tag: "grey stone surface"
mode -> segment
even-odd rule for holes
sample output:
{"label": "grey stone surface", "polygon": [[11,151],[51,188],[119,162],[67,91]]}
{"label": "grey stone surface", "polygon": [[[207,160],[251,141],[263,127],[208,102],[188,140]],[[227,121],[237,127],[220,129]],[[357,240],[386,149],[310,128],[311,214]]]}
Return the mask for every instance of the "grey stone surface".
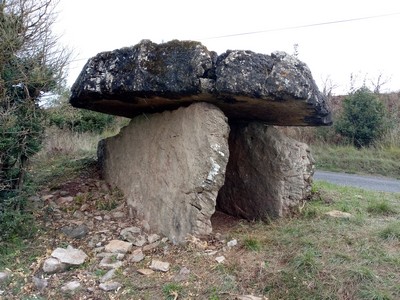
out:
{"label": "grey stone surface", "polygon": [[231,126],[231,132],[229,140],[230,152],[230,158],[226,172],[225,185],[221,188],[217,201],[217,205],[220,210],[232,215],[252,220],[256,219],[265,220],[286,215],[293,208],[297,207],[309,197],[311,191],[312,175],[314,171],[314,163],[307,145],[289,138],[276,128],[272,126],[266,126],[256,121],[247,125],[237,124]]}
{"label": "grey stone surface", "polygon": [[7,280],[10,276],[10,272],[5,271],[1,271],[0,274],[0,283],[1,283]]}
{"label": "grey stone surface", "polygon": [[45,260],[42,267],[44,273],[50,274],[62,272],[66,270],[67,266],[66,264],[61,262],[59,259],[52,257],[50,257]]}
{"label": "grey stone surface", "polygon": [[75,291],[80,288],[81,285],[79,281],[72,281],[68,282],[61,287],[61,290],[65,292],[71,292]]}
{"label": "grey stone surface", "polygon": [[89,230],[89,228],[84,224],[80,224],[82,225],[74,226],[66,226],[60,229],[66,235],[72,238],[79,239],[84,237],[88,234]]}
{"label": "grey stone surface", "polygon": [[58,259],[60,262],[71,265],[78,265],[83,264],[88,256],[81,250],[80,249],[76,249],[69,245],[66,249],[62,248],[57,248],[52,252],[51,256]]}
{"label": "grey stone surface", "polygon": [[167,112],[134,118],[127,127],[123,128],[117,136],[104,140],[100,143],[98,152],[99,160],[102,165],[103,175],[108,182],[117,187],[124,193],[131,211],[131,215],[147,222],[153,232],[161,233],[175,242],[183,242],[187,234],[210,234],[211,230],[210,216],[214,213],[217,195],[220,188],[224,182],[225,170],[229,155],[228,144],[229,127],[225,115],[216,107],[206,103],[197,103],[185,108],[181,108],[172,112]]}
{"label": "grey stone surface", "polygon": [[218,106],[231,121],[258,121],[274,125],[329,125],[332,121],[323,95],[319,92],[308,67],[296,58],[282,52],[276,52],[270,55],[261,54],[242,50],[228,51],[218,56],[200,43],[192,41],[173,41],[156,45],[147,39],[137,45],[108,52],[103,52],[88,61],[72,88],[72,93],[70,101],[73,106],[132,118],[144,113],[148,114],[171,110],[197,102],[207,102]]}
{"label": "grey stone surface", "polygon": [[103,283],[109,281],[114,277],[116,269],[112,269],[110,270],[104,275],[100,278],[100,282]]}
{"label": "grey stone surface", "polygon": [[129,252],[132,248],[132,243],[123,241],[121,240],[111,240],[105,247],[105,251],[113,253],[125,253]]}
{"label": "grey stone surface", "polygon": [[120,289],[122,286],[122,284],[118,282],[112,281],[107,281],[109,282],[101,283],[100,282],[99,288],[105,291],[114,291]]}
{"label": "grey stone surface", "polygon": [[155,271],[168,272],[170,267],[170,264],[168,262],[164,262],[157,260],[152,260],[150,265],[150,269],[154,270]]}

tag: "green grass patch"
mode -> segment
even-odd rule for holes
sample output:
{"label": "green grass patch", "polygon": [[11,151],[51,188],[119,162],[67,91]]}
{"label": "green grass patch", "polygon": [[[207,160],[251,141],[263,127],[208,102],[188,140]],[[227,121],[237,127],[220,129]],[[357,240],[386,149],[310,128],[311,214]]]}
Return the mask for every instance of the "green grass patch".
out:
{"label": "green grass patch", "polygon": [[383,228],[379,231],[379,235],[382,239],[389,240],[400,240],[400,221],[396,221],[391,223],[390,224]]}
{"label": "green grass patch", "polygon": [[166,300],[173,300],[177,299],[182,296],[181,294],[183,289],[184,288],[180,285],[176,283],[168,283],[164,285],[162,290]]}
{"label": "green grass patch", "polygon": [[400,148],[393,147],[387,148],[380,147],[374,148],[375,147],[357,149],[351,146],[342,146],[325,144],[323,145],[315,145],[317,144],[311,146],[313,155],[315,159],[317,168],[323,170],[362,174],[374,174],[397,178],[400,178]]}
{"label": "green grass patch", "polygon": [[256,238],[252,237],[248,237],[244,239],[243,244],[245,249],[252,251],[260,251],[262,246],[260,241]]}

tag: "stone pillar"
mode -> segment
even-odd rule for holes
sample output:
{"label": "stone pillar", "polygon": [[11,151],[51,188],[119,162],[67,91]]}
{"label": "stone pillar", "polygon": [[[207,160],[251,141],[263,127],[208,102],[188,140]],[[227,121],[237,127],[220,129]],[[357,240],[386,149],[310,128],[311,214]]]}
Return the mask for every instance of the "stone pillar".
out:
{"label": "stone pillar", "polygon": [[212,229],[210,219],[215,210],[218,192],[224,183],[225,171],[229,156],[228,144],[229,128],[225,115],[215,106],[205,103],[196,103],[186,108],[182,107],[177,110],[137,117],[133,119],[127,127],[123,128],[118,135],[102,141],[99,146],[98,154],[105,179],[122,190],[133,213],[134,217],[147,221],[153,231],[163,234],[176,242],[183,242],[187,234],[201,235],[210,233]]}
{"label": "stone pillar", "polygon": [[230,156],[227,168],[225,182],[219,193],[217,204],[218,209],[231,215],[253,220],[265,220],[282,216],[288,213],[290,209],[299,205],[310,195],[312,179],[314,168],[313,160],[307,145],[289,138],[276,128],[272,126],[267,126],[260,123],[254,122],[247,125],[232,124],[229,140],[229,146]]}

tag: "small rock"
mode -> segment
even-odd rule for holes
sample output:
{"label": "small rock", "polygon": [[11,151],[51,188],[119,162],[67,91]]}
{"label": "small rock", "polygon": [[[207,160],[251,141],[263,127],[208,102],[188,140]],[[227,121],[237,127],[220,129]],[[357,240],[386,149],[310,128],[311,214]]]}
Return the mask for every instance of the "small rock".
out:
{"label": "small rock", "polygon": [[151,244],[147,245],[146,244],[143,248],[143,251],[149,251],[156,248],[160,245],[160,241],[158,241]]}
{"label": "small rock", "polygon": [[138,235],[137,237],[132,240],[132,244],[138,247],[140,247],[146,244],[147,242],[147,240],[145,236],[143,235]]}
{"label": "small rock", "polygon": [[104,219],[108,221],[112,218],[108,215],[104,215]]}
{"label": "small rock", "polygon": [[43,266],[42,268],[44,273],[50,274],[62,272],[66,270],[67,266],[67,265],[63,263],[59,260],[57,258],[51,257],[44,261]]}
{"label": "small rock", "polygon": [[82,219],[84,218],[84,214],[80,211],[78,210],[73,213],[73,217],[77,219]]}
{"label": "small rock", "polygon": [[10,274],[9,272],[3,271],[5,272],[0,272],[0,283],[4,282],[5,281],[9,278]]}
{"label": "small rock", "polygon": [[116,269],[110,269],[105,275],[100,278],[100,282],[103,283],[107,282],[107,281],[111,280],[115,273]]}
{"label": "small rock", "polygon": [[182,281],[187,280],[190,274],[190,270],[188,268],[184,267],[182,267],[179,273],[175,276],[174,280],[180,282],[178,281]]}
{"label": "small rock", "polygon": [[78,239],[82,238],[88,234],[89,230],[89,228],[84,224],[74,227],[72,226],[66,226],[60,229],[66,235],[72,238]]}
{"label": "small rock", "polygon": [[115,219],[120,219],[125,218],[125,213],[120,211],[116,211],[112,213],[112,217]]}
{"label": "small rock", "polygon": [[52,199],[54,196],[55,195],[49,194],[47,195],[42,196],[42,200],[45,201]]}
{"label": "small rock", "polygon": [[132,248],[132,243],[123,241],[121,240],[111,240],[105,247],[105,251],[113,253],[125,253],[129,252]]}
{"label": "small rock", "polygon": [[40,278],[33,276],[33,282],[37,290],[41,292],[47,287],[48,283],[47,279],[41,278]]}
{"label": "small rock", "polygon": [[130,242],[135,242],[136,244],[137,237],[140,236],[141,232],[141,229],[137,227],[129,227],[121,230],[120,234],[123,239]]}
{"label": "small rock", "polygon": [[227,241],[227,246],[230,248],[236,246],[237,245],[237,241],[238,240],[234,239],[232,240],[228,242]]}
{"label": "small rock", "polygon": [[150,267],[150,269],[154,270],[155,271],[168,272],[169,270],[170,264],[168,262],[164,262],[156,260],[152,260]]}
{"label": "small rock", "polygon": [[99,221],[102,221],[103,220],[102,216],[94,216],[94,220],[95,219]]}
{"label": "small rock", "polygon": [[211,256],[212,256],[218,253],[218,251],[216,250],[207,250],[209,249],[205,250],[205,254]]}
{"label": "small rock", "polygon": [[65,292],[70,291],[74,291],[78,289],[81,285],[79,281],[71,281],[67,283],[61,287],[61,290]]}
{"label": "small rock", "polygon": [[74,198],[72,196],[69,196],[65,197],[61,197],[56,200],[55,201],[57,205],[61,206],[67,203],[73,202]]}
{"label": "small rock", "polygon": [[66,191],[63,190],[59,192],[59,195],[63,197],[67,196],[70,194],[68,193],[70,192]]}
{"label": "small rock", "polygon": [[225,257],[223,256],[219,256],[214,259],[219,263],[223,263],[221,262],[225,261]]}
{"label": "small rock", "polygon": [[99,264],[99,267],[107,269],[117,269],[121,267],[122,267],[123,263],[115,258],[114,257],[106,256],[107,257],[103,257]]}
{"label": "small rock", "polygon": [[133,263],[139,262],[143,260],[145,256],[142,251],[141,249],[137,249],[132,252],[132,253],[128,258],[128,260],[131,262],[135,262]]}
{"label": "small rock", "polygon": [[105,291],[114,291],[120,289],[122,286],[122,284],[118,282],[110,281],[109,282],[101,283],[100,282],[99,288]]}
{"label": "small rock", "polygon": [[149,235],[148,235],[147,239],[149,244],[151,244],[160,240],[161,237],[159,235],[155,234],[151,234]]}
{"label": "small rock", "polygon": [[100,258],[109,257],[112,259],[121,260],[125,257],[125,254],[121,253],[113,253],[105,252],[101,252],[97,254],[96,257],[102,257]]}
{"label": "small rock", "polygon": [[241,296],[237,296],[237,299],[240,300],[268,300],[267,298],[255,297],[257,296],[249,295],[243,295]]}
{"label": "small rock", "polygon": [[326,212],[325,215],[335,218],[339,218],[346,219],[350,218],[353,216],[349,213],[344,212],[337,210],[331,210],[333,211]]}
{"label": "small rock", "polygon": [[138,269],[137,271],[139,274],[148,276],[154,273],[154,271],[150,269]]}
{"label": "small rock", "polygon": [[67,249],[61,248],[57,248],[52,252],[51,256],[60,260],[60,262],[72,265],[78,265],[83,264],[88,256],[81,250],[80,249],[76,249],[71,246],[68,246]]}
{"label": "small rock", "polygon": [[84,212],[89,209],[89,205],[85,203],[80,207],[80,211],[83,212]]}

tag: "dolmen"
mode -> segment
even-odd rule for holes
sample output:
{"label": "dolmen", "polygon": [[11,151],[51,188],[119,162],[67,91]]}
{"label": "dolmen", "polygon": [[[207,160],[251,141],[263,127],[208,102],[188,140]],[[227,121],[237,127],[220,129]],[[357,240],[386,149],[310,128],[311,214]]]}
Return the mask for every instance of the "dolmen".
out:
{"label": "dolmen", "polygon": [[112,185],[117,187],[125,194],[131,218],[138,218],[147,224],[151,231],[163,234],[176,243],[184,242],[187,235],[206,235],[212,232],[211,217],[217,209],[231,215],[250,220],[269,220],[287,215],[310,197],[314,163],[307,145],[286,136],[279,126],[323,126],[331,124],[331,115],[324,96],[320,93],[307,66],[296,58],[283,52],[275,52],[269,55],[240,50],[229,50],[219,55],[196,41],[174,41],[158,44],[144,39],[137,45],[99,54],[87,62],[72,88],[70,103],[75,107],[131,118],[129,125],[121,129],[118,135],[102,140],[98,147],[98,158],[104,178]]}

